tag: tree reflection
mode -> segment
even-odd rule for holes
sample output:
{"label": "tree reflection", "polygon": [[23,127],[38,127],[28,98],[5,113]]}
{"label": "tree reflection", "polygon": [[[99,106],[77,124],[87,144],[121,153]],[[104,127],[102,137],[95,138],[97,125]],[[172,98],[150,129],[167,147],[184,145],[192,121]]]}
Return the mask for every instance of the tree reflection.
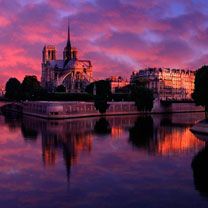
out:
{"label": "tree reflection", "polygon": [[192,166],[194,181],[195,186],[196,190],[197,190],[204,196],[208,197],[208,144],[207,142],[204,149],[203,149],[193,158],[191,166]]}
{"label": "tree reflection", "polygon": [[14,131],[21,126],[21,122],[22,118],[21,114],[14,112],[2,111],[2,113],[4,116],[4,120],[5,124],[7,124],[9,128],[10,131]]}
{"label": "tree reflection", "polygon": [[24,124],[23,122],[21,126],[21,130],[23,137],[27,140],[36,140],[38,135],[38,133],[35,129],[29,128],[27,128]]}
{"label": "tree reflection", "polygon": [[111,128],[109,122],[105,119],[107,118],[102,117],[97,121],[96,122],[94,127],[94,131],[96,134],[103,135],[110,134],[111,132]]}
{"label": "tree reflection", "polygon": [[[74,119],[64,120],[47,120],[31,117],[18,117],[18,114],[16,118],[8,116],[5,117],[5,123],[9,126],[13,125],[17,128],[21,130],[23,136],[26,141],[30,140],[35,141],[41,138],[42,148],[42,160],[45,168],[50,168],[57,164],[61,157],[66,168],[66,174],[68,179],[69,179],[72,166],[79,162],[80,155],[87,154],[91,152],[93,144],[93,136],[96,135],[100,137],[104,135],[109,135],[108,139],[119,139],[129,133],[129,143],[138,149],[143,148],[150,154],[158,154],[165,155],[175,153],[177,154],[181,151],[186,151],[192,148],[201,148],[201,143],[190,133],[188,128],[181,121],[180,116],[174,118],[174,116],[154,116],[153,118],[150,116],[130,116],[99,118],[94,117],[92,118]],[[114,143],[116,146],[117,142]]]}
{"label": "tree reflection", "polygon": [[133,144],[133,146],[137,147],[138,148],[143,148],[148,149],[150,146],[151,141],[152,143],[153,138],[154,130],[153,132],[154,127],[154,123],[152,117],[150,116],[141,116],[140,118],[139,116],[135,123],[133,127],[129,129],[129,142]]}

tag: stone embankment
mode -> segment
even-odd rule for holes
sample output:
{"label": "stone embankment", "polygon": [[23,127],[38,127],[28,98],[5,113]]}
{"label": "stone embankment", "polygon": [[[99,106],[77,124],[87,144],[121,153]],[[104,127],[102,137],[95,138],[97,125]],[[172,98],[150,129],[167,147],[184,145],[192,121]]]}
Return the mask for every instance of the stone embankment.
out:
{"label": "stone embankment", "polygon": [[190,130],[195,133],[200,134],[207,134],[208,136],[208,121],[207,120],[204,120],[200,121],[193,126]]}
{"label": "stone embankment", "polygon": [[[19,112],[23,114],[40,117],[50,119],[56,119],[73,118],[80,117],[99,116],[101,115],[94,105],[94,102],[59,102],[37,101],[29,101],[31,102],[15,103],[11,104],[5,108],[6,110],[10,110]],[[167,105],[162,105],[159,101],[155,101],[154,106],[151,113],[172,113],[195,112],[199,112],[203,111],[203,108],[195,105],[194,103],[174,103]],[[109,106],[110,105],[105,114],[106,115],[123,115],[140,114],[144,113],[138,111],[134,103],[135,102],[108,102]]]}

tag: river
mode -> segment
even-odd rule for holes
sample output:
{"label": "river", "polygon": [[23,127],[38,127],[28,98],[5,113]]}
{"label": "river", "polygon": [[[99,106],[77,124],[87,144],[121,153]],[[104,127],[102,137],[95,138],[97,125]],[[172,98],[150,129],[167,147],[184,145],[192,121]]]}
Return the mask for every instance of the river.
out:
{"label": "river", "polygon": [[156,115],[143,117],[133,116],[117,116],[103,118],[99,117],[56,121],[54,120],[48,121],[41,119],[29,117],[22,117],[14,114],[0,115],[0,127],[1,131],[0,142],[0,203],[2,207],[45,207],[86,207],[146,207],[150,208],[161,207],[208,207],[208,149],[204,141],[199,140],[189,129],[193,124],[204,116],[201,112],[192,114],[182,114]]}

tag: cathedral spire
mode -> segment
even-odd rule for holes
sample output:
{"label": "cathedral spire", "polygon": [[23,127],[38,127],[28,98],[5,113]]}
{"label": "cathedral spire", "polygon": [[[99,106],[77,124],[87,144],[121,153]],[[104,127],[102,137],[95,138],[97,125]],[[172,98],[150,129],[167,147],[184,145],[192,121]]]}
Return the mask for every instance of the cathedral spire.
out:
{"label": "cathedral spire", "polygon": [[68,19],[68,31],[67,42],[67,46],[69,46],[70,45],[71,47],[70,36],[70,30],[69,17]]}
{"label": "cathedral spire", "polygon": [[68,20],[68,30],[67,39],[67,43],[64,49],[63,56],[64,61],[65,59],[65,64],[63,65],[66,65],[67,64],[69,60],[71,60],[72,57],[71,48],[70,34],[70,30],[69,17]]}

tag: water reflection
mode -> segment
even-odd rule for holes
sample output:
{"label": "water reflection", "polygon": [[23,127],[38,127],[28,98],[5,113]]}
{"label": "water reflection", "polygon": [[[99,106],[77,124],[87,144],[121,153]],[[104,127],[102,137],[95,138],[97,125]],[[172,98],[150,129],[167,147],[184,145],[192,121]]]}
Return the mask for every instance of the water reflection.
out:
{"label": "water reflection", "polygon": [[94,128],[94,132],[99,135],[104,135],[111,134],[111,127],[107,119],[106,121],[106,118],[102,117],[97,121],[96,122]]}
{"label": "water reflection", "polygon": [[10,131],[14,131],[19,128],[21,127],[22,116],[19,114],[11,112],[4,112],[4,122],[7,126],[8,125]]}
{"label": "water reflection", "polygon": [[195,186],[196,190],[197,190],[204,196],[208,197],[208,142],[205,147],[200,152],[199,150],[198,154],[193,158],[191,167],[192,166],[194,181]]}
{"label": "water reflection", "polygon": [[199,149],[203,143],[203,142],[196,140],[195,136],[191,134],[189,130],[191,123],[191,119],[184,120],[180,118],[180,115],[176,114],[171,116],[171,115],[160,116],[154,117],[148,116],[142,117],[138,117],[132,128],[129,129],[129,141],[134,147],[139,149],[142,148],[146,150],[151,154],[170,155],[193,150],[194,149]]}
{"label": "water reflection", "polygon": [[78,163],[81,154],[85,154],[85,157],[89,156],[93,149],[94,140],[98,137],[103,135],[108,139],[120,138],[124,135],[128,136],[124,142],[133,146],[137,150],[144,149],[148,154],[155,155],[160,155],[164,156],[188,151],[197,150],[204,146],[203,142],[196,139],[194,135],[189,130],[190,125],[195,122],[195,118],[190,117],[189,119],[183,120],[180,114],[155,116],[133,116],[90,118],[66,120],[53,120],[47,121],[43,119],[27,117],[21,117],[18,115],[10,114],[5,116],[5,124],[11,129],[20,128],[25,141],[36,141],[40,136],[42,147],[42,159],[44,167],[52,167],[56,165],[59,158],[62,157],[66,168],[67,179],[69,180],[72,166]]}
{"label": "water reflection", "polygon": [[88,122],[76,120],[66,121],[48,121],[40,119],[34,118],[32,119],[28,117],[24,117],[22,120],[22,124],[21,128],[23,137],[26,139],[30,138],[36,139],[38,134],[42,135],[41,136],[42,142],[42,158],[44,166],[47,167],[53,166],[55,165],[60,154],[60,150],[61,150],[65,165],[66,169],[67,177],[68,181],[69,179],[72,165],[77,163],[77,158],[80,152],[85,152],[90,153],[92,146],[92,131],[90,127],[92,124]]}
{"label": "water reflection", "polygon": [[199,191],[199,193],[203,196],[208,197],[208,136],[204,134],[193,133],[200,141],[204,141],[205,145],[193,158],[191,165],[192,168],[194,181],[195,189]]}
{"label": "water reflection", "polygon": [[153,120],[151,116],[145,116],[143,117],[138,117],[135,123],[134,122],[134,126],[129,129],[129,142],[134,146],[137,148],[141,148],[141,147],[146,149],[151,150],[151,146],[154,146],[154,140],[153,142],[154,132],[154,124]]}

